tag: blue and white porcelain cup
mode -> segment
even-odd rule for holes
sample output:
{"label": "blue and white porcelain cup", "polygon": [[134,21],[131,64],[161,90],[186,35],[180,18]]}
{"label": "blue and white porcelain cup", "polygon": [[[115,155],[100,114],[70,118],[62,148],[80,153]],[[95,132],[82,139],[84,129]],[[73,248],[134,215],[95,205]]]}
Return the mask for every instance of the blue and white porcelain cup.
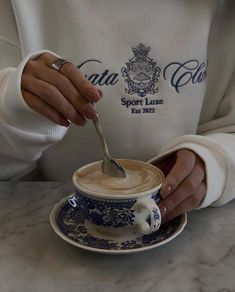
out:
{"label": "blue and white porcelain cup", "polygon": [[161,224],[161,214],[157,205],[160,200],[159,191],[165,176],[160,169],[150,164],[141,161],[125,159],[119,161],[124,168],[127,174],[127,178],[112,178],[102,174],[101,161],[96,162],[83,166],[74,173],[73,177],[73,181],[75,188],[75,194],[69,197],[69,203],[77,210],[76,217],[79,222],[86,224],[93,228],[98,232],[105,234],[118,236],[136,233],[143,234],[149,234],[158,230]]}

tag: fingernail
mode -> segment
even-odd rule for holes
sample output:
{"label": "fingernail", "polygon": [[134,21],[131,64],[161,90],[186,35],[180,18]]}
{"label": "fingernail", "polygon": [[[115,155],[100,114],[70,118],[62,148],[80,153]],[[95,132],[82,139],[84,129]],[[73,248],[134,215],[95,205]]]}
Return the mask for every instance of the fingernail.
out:
{"label": "fingernail", "polygon": [[87,95],[88,96],[90,100],[95,102],[100,100],[101,98],[100,91],[99,93],[98,89],[92,88],[88,90]]}
{"label": "fingernail", "polygon": [[160,191],[160,194],[163,198],[169,195],[172,191],[172,186],[168,184],[165,185],[164,184]]}
{"label": "fingernail", "polygon": [[60,123],[60,125],[66,127],[66,128],[69,127],[70,123],[70,121],[66,120],[61,120]]}
{"label": "fingernail", "polygon": [[168,212],[168,210],[166,206],[160,206],[159,208],[161,213],[161,217],[163,221],[164,220]]}
{"label": "fingernail", "polygon": [[100,98],[102,98],[103,94],[103,92],[99,87],[98,90]]}
{"label": "fingernail", "polygon": [[87,118],[91,119],[95,119],[97,118],[97,114],[93,106],[89,105],[87,105],[85,109],[85,111]]}

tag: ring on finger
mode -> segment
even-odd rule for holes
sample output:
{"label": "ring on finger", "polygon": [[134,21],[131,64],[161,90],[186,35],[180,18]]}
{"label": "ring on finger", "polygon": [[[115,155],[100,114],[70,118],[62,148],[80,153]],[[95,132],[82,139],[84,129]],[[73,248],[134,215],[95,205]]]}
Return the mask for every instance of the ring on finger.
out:
{"label": "ring on finger", "polygon": [[59,72],[60,72],[61,67],[65,64],[67,63],[71,63],[71,62],[61,58],[56,59],[51,65],[53,69]]}

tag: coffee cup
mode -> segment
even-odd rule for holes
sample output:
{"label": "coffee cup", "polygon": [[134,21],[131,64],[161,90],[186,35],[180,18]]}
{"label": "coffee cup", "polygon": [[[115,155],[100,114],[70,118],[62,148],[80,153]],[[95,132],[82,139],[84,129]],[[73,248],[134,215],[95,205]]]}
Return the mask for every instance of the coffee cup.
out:
{"label": "coffee cup", "polygon": [[161,223],[161,214],[157,205],[161,199],[159,193],[164,177],[162,171],[153,165],[141,161],[128,159],[118,160],[126,171],[127,177],[125,178],[110,177],[102,173],[102,162],[99,161],[88,164],[78,169],[73,176],[73,183],[75,187],[75,194],[69,197],[68,202],[75,208],[78,215],[85,223],[98,232],[110,235],[118,236],[136,233],[141,234],[149,234],[158,230]]}

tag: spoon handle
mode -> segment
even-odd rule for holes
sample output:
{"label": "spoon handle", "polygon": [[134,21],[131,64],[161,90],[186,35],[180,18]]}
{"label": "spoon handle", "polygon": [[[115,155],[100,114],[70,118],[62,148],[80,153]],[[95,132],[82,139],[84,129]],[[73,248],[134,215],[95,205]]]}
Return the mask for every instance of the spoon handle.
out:
{"label": "spoon handle", "polygon": [[95,128],[100,140],[104,154],[106,157],[110,158],[109,151],[107,145],[107,144],[103,135],[103,134],[100,122],[97,114],[97,117],[94,121],[93,119],[93,123],[95,127]]}

